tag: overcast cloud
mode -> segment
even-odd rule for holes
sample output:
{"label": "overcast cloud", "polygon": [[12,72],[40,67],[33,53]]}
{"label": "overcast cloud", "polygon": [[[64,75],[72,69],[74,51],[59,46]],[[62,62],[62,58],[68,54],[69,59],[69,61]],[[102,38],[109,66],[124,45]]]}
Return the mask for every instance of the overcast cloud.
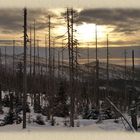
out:
{"label": "overcast cloud", "polygon": [[98,25],[106,25],[115,26],[114,32],[120,32],[128,34],[129,33],[131,34],[140,29],[140,9],[84,9],[86,10],[82,10],[79,14],[79,18],[77,19],[77,23],[79,24],[83,22],[92,23],[96,23]]}
{"label": "overcast cloud", "polygon": [[[19,9],[0,9],[0,19],[3,19],[1,20],[0,21],[0,25],[1,33],[6,34],[18,33],[22,32],[23,20],[23,10]],[[53,13],[49,11],[42,9],[29,9],[28,12],[28,25],[33,24],[34,20],[37,22],[36,27],[37,30],[39,30],[43,29],[47,27],[48,18],[48,14],[49,14],[53,17],[55,17],[57,16]]]}
{"label": "overcast cloud", "polygon": [[[76,22],[78,24],[82,24],[82,22],[91,23],[95,23],[98,25],[106,25],[115,26],[114,31],[129,34],[135,33],[136,31],[140,30],[140,9],[84,9],[79,13],[79,17]],[[0,19],[2,19],[0,22],[0,28],[2,29],[2,33],[6,33],[19,32],[21,31],[21,27],[23,26],[23,11],[18,9],[0,9]],[[53,15],[55,19],[58,16],[53,13],[51,13],[46,10],[42,9],[33,9],[28,11],[29,24],[32,23],[33,23],[34,19],[37,20],[37,29],[41,30],[47,27],[48,15],[49,14]]]}
{"label": "overcast cloud", "polygon": [[[140,9],[111,9],[104,8],[100,9],[84,9],[79,12],[79,16],[76,22],[76,24],[82,24],[83,22],[90,23],[95,23],[98,25],[114,26],[112,33],[120,33],[125,35],[126,36],[132,35],[134,36],[139,33],[140,33]],[[21,9],[0,9],[0,20],[1,18],[0,22],[0,34],[6,35],[10,34],[17,33],[21,34],[23,31],[23,10]],[[37,22],[36,27],[39,31],[40,30],[47,28],[48,24],[48,14],[51,14],[55,20],[57,18],[55,25],[55,27],[59,25],[61,22],[59,20],[63,18],[63,14],[62,12],[62,17],[58,17],[55,12],[53,13],[52,11],[44,9],[29,9],[28,12],[28,25],[29,25],[34,22],[34,18]],[[131,39],[126,41],[130,43],[134,44],[132,45],[137,44],[136,45],[140,44],[140,38],[136,38],[132,41]],[[118,40],[118,43],[114,41],[116,45],[125,44],[126,42],[125,40],[121,39],[123,40]],[[112,44],[114,44],[113,42],[112,40]],[[64,11],[66,10],[65,8]]]}

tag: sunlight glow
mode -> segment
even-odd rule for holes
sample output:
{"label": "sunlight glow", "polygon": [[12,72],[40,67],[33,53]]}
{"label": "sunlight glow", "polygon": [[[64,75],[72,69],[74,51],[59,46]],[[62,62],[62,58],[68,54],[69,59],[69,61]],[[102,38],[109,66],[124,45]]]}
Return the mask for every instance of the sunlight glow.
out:
{"label": "sunlight glow", "polygon": [[[93,22],[92,24],[87,23],[83,23],[79,25],[74,24],[74,31],[75,29],[74,35],[76,39],[80,42],[80,46],[84,43],[91,43],[91,41],[94,45],[95,41],[95,32],[97,26],[97,31],[98,43],[106,40],[106,36],[108,32],[109,30],[109,32],[113,30],[112,28],[108,29],[108,27],[104,25],[100,25],[96,26]],[[53,33],[58,36],[59,35],[64,35],[64,33],[67,39],[67,28],[65,26],[61,25],[62,26],[57,26],[55,29],[54,31],[53,29]]]}
{"label": "sunlight glow", "polygon": [[[91,24],[83,23],[83,24],[76,27],[75,27],[77,31],[77,36],[76,36],[78,40],[81,40],[83,42],[89,42],[94,40],[95,36],[95,31],[96,25],[95,24]],[[97,32],[98,39],[102,39],[105,38],[106,34],[106,27],[104,26],[97,26],[97,30],[98,34]]]}

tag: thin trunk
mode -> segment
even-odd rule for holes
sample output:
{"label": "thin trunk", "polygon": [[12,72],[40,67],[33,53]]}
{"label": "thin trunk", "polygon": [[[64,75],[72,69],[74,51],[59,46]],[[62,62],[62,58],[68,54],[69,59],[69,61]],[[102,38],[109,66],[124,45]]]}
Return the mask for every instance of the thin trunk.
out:
{"label": "thin trunk", "polygon": [[107,63],[106,70],[107,80],[106,78],[107,82],[107,87],[106,85],[107,93],[107,98],[109,95],[109,45],[108,34],[107,37]]}
{"label": "thin trunk", "polygon": [[47,73],[47,67],[48,63],[47,58],[47,36],[45,34],[45,63],[46,61],[45,65],[46,69],[46,75]]}
{"label": "thin trunk", "polygon": [[7,47],[5,45],[5,73],[7,70]]}
{"label": "thin trunk", "polygon": [[38,64],[38,73],[40,76],[40,61],[39,58],[40,60],[39,56],[40,58],[39,49],[39,40],[37,40],[37,52]]}
{"label": "thin trunk", "polygon": [[74,127],[74,121],[75,107],[75,100],[74,85],[74,56],[73,52],[74,54],[73,47],[74,47],[73,40],[73,9],[71,9],[71,64],[70,65],[71,69],[70,67],[71,74],[70,78],[71,76],[70,84],[71,82],[71,94],[70,101],[71,99],[70,103],[71,101],[71,106],[70,109],[71,107],[70,112],[70,126],[73,127]]}
{"label": "thin trunk", "polygon": [[134,50],[132,50],[132,93],[130,93],[134,95],[132,95],[131,106],[131,120],[132,124],[136,131],[138,129],[137,126],[137,94],[135,90],[135,70],[134,55]]}
{"label": "thin trunk", "polygon": [[14,77],[15,69],[15,40],[13,40],[13,75]]}
{"label": "thin trunk", "polygon": [[98,54],[98,44],[97,31],[97,26],[96,24],[95,31],[95,43],[96,47],[95,45],[96,49],[96,55],[95,53],[96,57],[95,55],[96,65],[96,71],[95,84],[95,88],[94,86],[95,91],[96,105],[98,108],[99,106],[99,86],[98,88],[99,84],[98,86],[99,74],[99,67]]}
{"label": "thin trunk", "polygon": [[50,92],[51,90],[51,80],[52,76],[51,78],[52,74],[52,67],[51,60],[52,62],[51,55],[51,18],[49,15],[48,19],[49,17],[49,77],[48,86],[49,98],[48,96],[49,100],[48,113],[48,120],[50,120],[51,110],[51,96],[50,98],[51,94]]}
{"label": "thin trunk", "polygon": [[2,64],[1,53],[1,47],[0,49],[0,112],[2,112],[2,89],[1,84],[2,78],[1,80],[2,73],[1,75],[2,67],[1,68]]}
{"label": "thin trunk", "polygon": [[33,72],[34,77],[35,75],[35,62],[36,64],[35,60],[36,62],[35,56],[36,58],[36,33],[35,20],[34,21],[34,59]]}
{"label": "thin trunk", "polygon": [[32,28],[30,24],[30,78],[32,74]]}
{"label": "thin trunk", "polygon": [[63,39],[62,41],[62,70],[61,68],[62,74],[62,78],[63,76],[63,64],[64,54],[63,50],[64,52],[63,47]]}
{"label": "thin trunk", "polygon": [[[13,84],[12,85],[13,86],[12,89],[13,89],[13,95],[16,89],[16,87],[15,87],[15,40],[13,40]],[[12,107],[12,110],[13,110],[13,107]],[[12,95],[12,96],[14,96]]]}
{"label": "thin trunk", "polygon": [[24,12],[24,70],[23,85],[23,89],[24,87],[23,92],[23,129],[26,128],[26,107],[27,93],[27,84],[26,69],[26,56],[27,42],[27,10],[25,7]]}
{"label": "thin trunk", "polygon": [[127,83],[127,66],[126,68],[127,64],[127,60],[126,62],[127,54],[126,49],[124,52],[124,96],[125,100],[124,107],[124,111],[126,111],[128,102],[127,97],[126,85]]}
{"label": "thin trunk", "polygon": [[34,56],[33,69],[33,93],[34,97],[33,95],[34,101],[34,112],[36,109],[36,85],[35,87],[36,83],[36,23],[34,19]]}
{"label": "thin trunk", "polygon": [[37,51],[38,65],[38,100],[37,98],[38,102],[39,103],[37,103],[40,108],[40,96],[41,84],[40,85],[41,81],[40,70],[40,59],[39,46],[39,40],[37,40]]}
{"label": "thin trunk", "polygon": [[58,78],[60,78],[60,52],[58,50]]}

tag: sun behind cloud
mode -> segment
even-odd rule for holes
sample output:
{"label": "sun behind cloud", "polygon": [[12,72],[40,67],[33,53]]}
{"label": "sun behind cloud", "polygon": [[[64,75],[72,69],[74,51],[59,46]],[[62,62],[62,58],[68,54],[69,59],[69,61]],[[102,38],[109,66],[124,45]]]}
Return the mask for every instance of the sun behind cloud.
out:
{"label": "sun behind cloud", "polygon": [[93,42],[94,38],[95,40],[96,32],[97,29],[97,35],[98,39],[103,40],[104,40],[105,36],[106,38],[107,31],[107,27],[102,25],[101,26],[99,25],[97,26],[93,23],[86,23],[84,22],[83,24],[76,26],[77,34],[77,39],[83,42]]}

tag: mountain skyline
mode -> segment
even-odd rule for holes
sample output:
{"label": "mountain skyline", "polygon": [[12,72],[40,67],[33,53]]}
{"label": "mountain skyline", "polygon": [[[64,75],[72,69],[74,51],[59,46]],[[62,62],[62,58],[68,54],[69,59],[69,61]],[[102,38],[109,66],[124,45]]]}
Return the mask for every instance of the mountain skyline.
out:
{"label": "mountain skyline", "polygon": [[[130,47],[130,46],[128,47],[113,47],[109,48],[109,57],[110,61],[109,62],[113,64],[124,65],[124,50],[128,51],[127,52],[127,65],[130,66],[132,65],[132,50],[134,50],[135,54],[135,65],[138,66],[140,65],[140,46],[135,46]],[[79,63],[88,63],[88,48],[78,48],[79,55],[78,60]],[[104,62],[106,62],[106,48],[104,47],[102,48],[98,48],[98,55],[99,61]],[[95,61],[95,48],[89,48],[89,62],[91,62]],[[57,62],[58,56],[58,52],[60,52],[60,61],[62,58],[61,59],[62,52],[62,48],[55,47],[55,59]],[[17,45],[15,48],[15,55],[19,55],[23,54],[23,47],[19,47]],[[13,54],[13,47],[11,46],[6,46],[6,51],[7,55],[12,56]],[[39,50],[39,56],[45,58],[45,49],[44,47],[40,47]],[[63,55],[65,61],[68,61],[68,49],[66,46],[63,52],[64,57]],[[5,56],[5,46],[1,47],[1,52],[3,55],[4,58]],[[28,46],[27,53],[28,54],[30,53],[30,49]],[[34,56],[33,51],[33,47],[32,50],[32,57]],[[48,47],[47,49],[47,54],[48,52]],[[36,51],[36,55],[37,57],[37,53]],[[47,55],[48,57],[50,56],[48,55]]]}

